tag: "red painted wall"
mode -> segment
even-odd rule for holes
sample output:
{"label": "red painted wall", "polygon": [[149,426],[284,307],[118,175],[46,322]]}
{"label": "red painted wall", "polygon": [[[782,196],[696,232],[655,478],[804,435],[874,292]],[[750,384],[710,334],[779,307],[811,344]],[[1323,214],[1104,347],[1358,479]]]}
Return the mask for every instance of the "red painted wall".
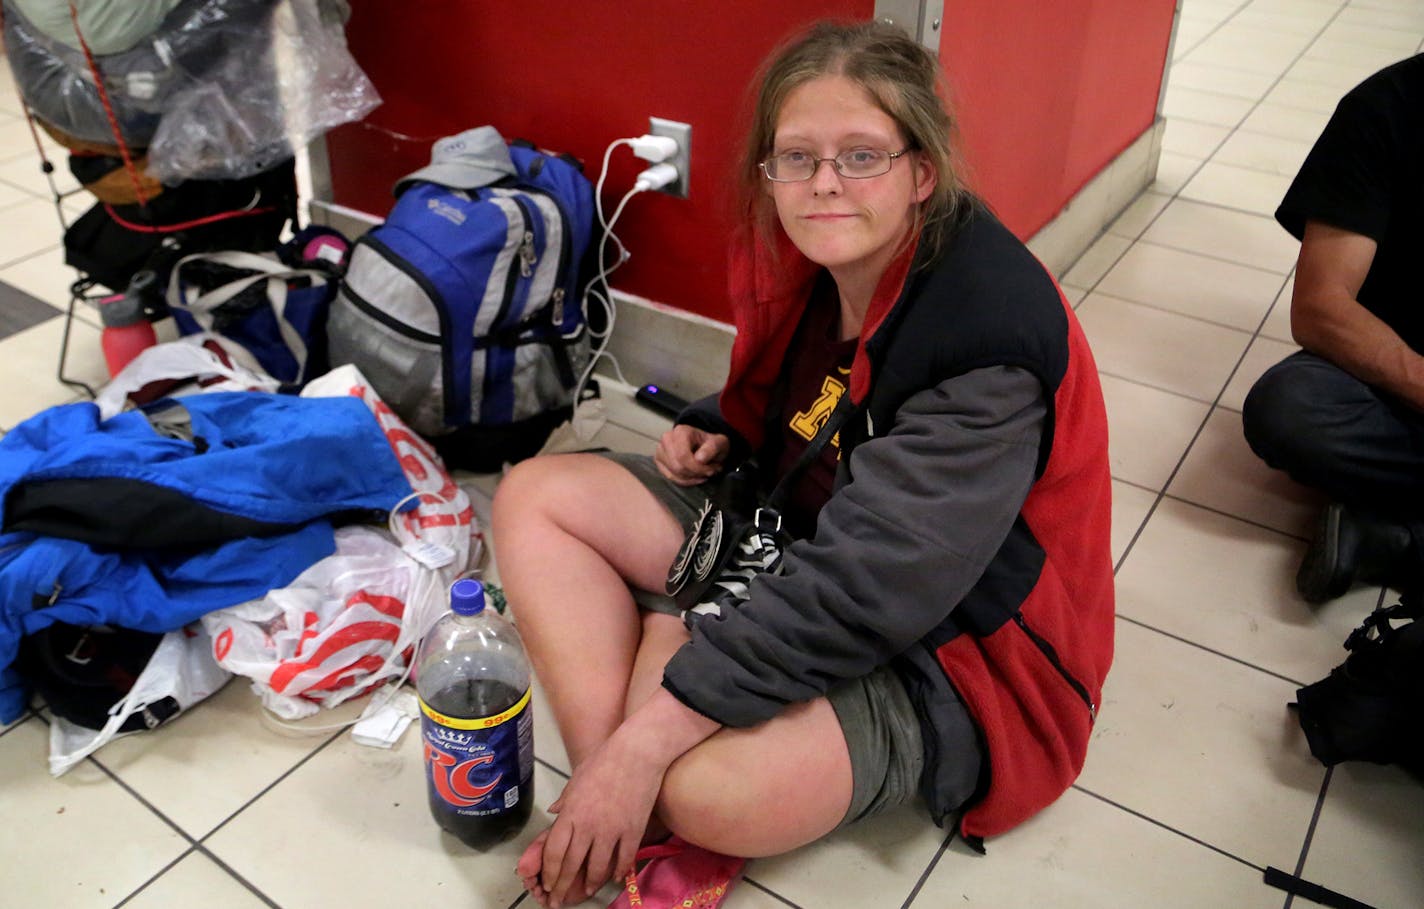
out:
{"label": "red painted wall", "polygon": [[1057,0],[1053,3],[973,1],[948,3],[940,51],[960,121],[961,146],[970,168],[971,183],[1020,237],[1027,238],[1054,217],[1076,192],[1152,124],[1168,47],[1175,0]]}
{"label": "red painted wall", "polygon": [[[649,115],[688,122],[693,128],[690,199],[647,193],[632,200],[617,229],[633,256],[612,280],[620,290],[725,320],[725,243],[731,216],[726,190],[748,110],[747,85],[761,59],[782,37],[817,17],[869,18],[874,0],[731,0],[677,4],[637,0],[613,3],[548,0],[537,4],[468,0],[352,0],[353,14],[347,30],[351,49],[385,100],[363,123],[340,128],[328,136],[335,202],[379,215],[389,210],[393,180],[427,162],[433,140],[477,125],[494,124],[508,138],[521,137],[580,157],[594,180],[609,141],[644,133]],[[948,7],[941,50],[963,120],[962,140],[973,183],[1020,236],[1028,237],[1051,218],[1078,188],[1151,124],[1170,30],[1173,0],[1015,0],[953,0]],[[604,195],[610,212],[644,163],[623,148],[615,151]]]}

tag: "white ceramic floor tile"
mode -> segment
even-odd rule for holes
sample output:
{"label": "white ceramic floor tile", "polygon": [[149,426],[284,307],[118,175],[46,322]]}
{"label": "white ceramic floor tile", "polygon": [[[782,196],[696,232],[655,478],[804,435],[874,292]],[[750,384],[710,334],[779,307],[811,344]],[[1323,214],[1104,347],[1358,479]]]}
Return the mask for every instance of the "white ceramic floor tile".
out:
{"label": "white ceramic floor tile", "polygon": [[55,246],[62,240],[62,229],[52,203],[39,199],[29,199],[8,206],[0,214],[0,267]]}
{"label": "white ceramic floor tile", "polygon": [[1167,491],[1171,496],[1269,527],[1293,536],[1307,539],[1324,501],[1322,496],[1297,484],[1282,472],[1271,469],[1252,452],[1244,437],[1240,412],[1218,408],[1213,411]]}
{"label": "white ceramic floor tile", "polygon": [[1123,254],[1131,245],[1131,239],[1114,233],[1105,233],[1096,240],[1061,278],[1064,283],[1091,289]]}
{"label": "white ceramic floor tile", "polygon": [[[81,392],[63,384],[55,377],[64,319],[56,317],[0,341],[0,386],[7,390],[0,398],[0,428],[11,428],[44,408],[76,400]],[[97,387],[108,379],[99,343],[99,330],[83,322],[75,321],[71,333],[67,376]]]}
{"label": "white ceramic floor tile", "polygon": [[201,905],[206,909],[260,909],[269,905],[206,856],[194,851],[124,904],[125,909],[170,909],[177,906],[192,905],[197,895],[201,895]]}
{"label": "white ceramic floor tile", "polygon": [[1290,325],[1290,306],[1294,283],[1293,272],[1283,287],[1261,329],[1261,334],[1271,339],[1291,344],[1295,344]]}
{"label": "white ceramic floor tile", "polygon": [[1162,490],[1210,409],[1206,403],[1104,374],[1101,379],[1108,417],[1111,472],[1114,478],[1155,490]]}
{"label": "white ceramic floor tile", "polygon": [[1312,757],[1285,704],[1294,698],[1295,685],[1123,620],[1117,623],[1114,665],[1107,680],[1080,787],[1258,866],[1293,867],[1303,844],[1325,771]]}
{"label": "white ceramic floor tile", "polygon": [[[19,117],[23,115],[24,105],[8,82],[0,90],[0,111],[12,117]],[[3,66],[7,80],[9,79],[9,66]]]}
{"label": "white ceramic floor tile", "polygon": [[1336,21],[1341,25],[1358,26],[1400,31],[1407,34],[1424,36],[1424,10],[1413,4],[1398,8],[1391,8],[1366,5],[1352,4],[1340,13]]}
{"label": "white ceramic floor tile", "polygon": [[1135,199],[1113,222],[1108,229],[1111,234],[1136,239],[1172,199],[1168,196],[1153,192],[1144,192]]}
{"label": "white ceramic floor tile", "polygon": [[1338,92],[1324,88],[1317,83],[1303,81],[1296,79],[1283,78],[1265,97],[1264,102],[1272,105],[1298,108],[1318,113],[1329,114],[1334,110],[1340,96]]}
{"label": "white ceramic floor tile", "polygon": [[[1280,287],[1282,275],[1216,258],[1156,244],[1145,239],[1135,244],[1096,286],[1098,292],[1246,331],[1254,331],[1260,324]],[[1158,228],[1161,218],[1148,232],[1152,237],[1192,239],[1185,222],[1189,218],[1181,218],[1181,226]],[[1163,275],[1176,275],[1173,281],[1163,281]]]}
{"label": "white ceramic floor tile", "polygon": [[1417,860],[1424,846],[1424,828],[1417,822],[1424,813],[1424,787],[1399,769],[1366,763],[1344,763],[1335,768],[1302,874],[1307,879],[1380,909],[1403,909],[1424,905],[1424,866]]}
{"label": "white ceramic floor tile", "polygon": [[1076,307],[1088,293],[1088,289],[1067,284],[1061,284],[1060,287],[1070,306]]}
{"label": "white ceramic floor tile", "polygon": [[1330,108],[1324,112],[1262,101],[1240,124],[1240,128],[1252,132],[1292,139],[1313,144],[1328,121]]}
{"label": "white ceramic floor tile", "polygon": [[834,833],[820,841],[786,855],[758,860],[749,869],[748,876],[799,906],[901,906],[947,835],[932,824],[922,810],[899,808]]}
{"label": "white ceramic floor tile", "polygon": [[1207,17],[1218,23],[1228,18],[1245,4],[1241,0],[1183,0],[1179,5],[1183,14],[1199,17]]}
{"label": "white ceramic floor tile", "polygon": [[1137,533],[1157,497],[1157,493],[1113,479],[1112,484],[1112,511],[1111,544],[1114,563],[1121,559]]}
{"label": "white ceramic floor tile", "polygon": [[1237,130],[1222,146],[1212,159],[1218,162],[1246,168],[1280,176],[1295,177],[1311,148],[1311,143]]}
{"label": "white ceramic floor tile", "polygon": [[1157,507],[1117,575],[1118,614],[1299,682],[1314,681],[1340,662],[1344,638],[1373,607],[1380,591],[1362,587],[1321,607],[1311,607],[1300,599],[1294,588],[1294,576],[1305,547],[1304,541],[1170,498]]}
{"label": "white ceramic floor tile", "polygon": [[1327,60],[1312,56],[1308,53],[1286,72],[1287,78],[1318,83],[1341,96],[1382,66],[1372,62]]}
{"label": "white ceramic floor tile", "polygon": [[1216,20],[1192,18],[1184,15],[1178,19],[1175,29],[1175,43],[1172,50],[1174,60],[1182,60],[1203,40],[1211,34],[1218,24]]}
{"label": "white ceramic floor tile", "polygon": [[[21,157],[31,162],[38,162],[40,154],[36,147],[36,134],[45,154],[53,161],[58,162],[63,161],[67,151],[61,147],[42,130],[38,129],[33,135],[24,117],[4,109],[0,111],[0,162],[9,162]],[[36,164],[35,174],[39,182],[43,182],[42,173]]]}
{"label": "white ceramic floor tile", "polygon": [[1341,15],[1324,30],[1312,50],[1329,41],[1337,41],[1371,46],[1392,50],[1400,58],[1414,54],[1424,36],[1424,15],[1417,16],[1415,20],[1418,25],[1414,28],[1394,28],[1353,23]]}
{"label": "white ceramic floor tile", "polygon": [[1305,56],[1305,60],[1316,60],[1351,67],[1348,71],[1352,76],[1364,71],[1360,78],[1411,55],[1412,49],[1402,51],[1396,47],[1389,47],[1332,36],[1327,33],[1311,45]]}
{"label": "white ceramic floor tile", "polygon": [[1161,113],[1170,118],[1179,118],[1228,127],[1236,127],[1253,107],[1253,100],[1183,87],[1175,87],[1170,85],[1164,96]]}
{"label": "white ceramic floor tile", "polygon": [[1232,131],[1229,127],[1170,117],[1166,122],[1162,139],[1162,150],[1200,159],[1209,158]]}
{"label": "white ceramic floor tile", "polygon": [[[412,728],[391,751],[358,746],[346,735],[323,750],[205,841],[211,852],[280,906],[366,906],[455,905],[477,909],[505,909],[523,892],[513,868],[525,845],[551,821],[543,810],[559,787],[558,777],[536,764],[536,808],[530,822],[518,836],[480,854],[440,831],[429,814],[420,735]],[[300,860],[291,853],[300,844]]]}
{"label": "white ceramic floor tile", "polygon": [[1212,44],[1209,39],[1184,59],[1173,63],[1168,74],[1169,86],[1173,88],[1185,88],[1255,101],[1263,96],[1288,63],[1288,59],[1282,62],[1280,69],[1275,72],[1263,72],[1219,65],[1218,61],[1205,59],[1202,52]]}
{"label": "white ceramic floor tile", "polygon": [[[911,909],[957,909],[961,907],[1054,907],[1058,909],[1099,909],[1106,906],[1193,909],[1209,906],[1229,906],[1244,909],[1279,909],[1282,897],[1261,883],[1261,872],[1083,792],[1071,789],[1049,808],[1011,834],[989,842],[989,855],[980,857],[963,848],[951,848],[940,858]],[[1111,850],[1103,849],[1104,842],[1116,844]]]}
{"label": "white ceramic floor tile", "polygon": [[[71,285],[78,277],[78,272],[64,264],[63,248],[57,245],[0,269],[0,281],[14,286],[59,309],[64,309],[68,303]],[[97,311],[85,305],[76,308],[76,317],[83,319],[97,329],[101,325]]]}
{"label": "white ceramic floor tile", "polygon": [[0,818],[0,878],[3,882],[3,903],[17,907],[112,907],[187,850],[189,843],[93,764],[83,763],[58,780],[48,774],[48,727],[37,718],[30,718],[0,735]]}
{"label": "white ceramic floor tile", "polygon": [[34,199],[33,195],[16,186],[0,181],[0,217],[4,217],[4,211],[10,207]]}
{"label": "white ceramic floor tile", "polygon": [[1204,162],[1200,159],[1165,151],[1160,154],[1154,182],[1147,188],[1150,192],[1174,197],[1201,167]]}
{"label": "white ceramic floor tile", "polygon": [[1268,86],[1286,70],[1310,42],[1307,36],[1280,30],[1256,28],[1233,21],[1206,38],[1184,59],[1188,62],[1217,66],[1230,71],[1225,76],[1238,78],[1237,91],[1224,91],[1226,84],[1213,90],[1257,99]]}
{"label": "white ceramic floor tile", "polygon": [[1181,190],[1182,197],[1267,216],[1273,215],[1291,181],[1291,177],[1267,174],[1209,160]]}
{"label": "white ceramic floor tile", "polygon": [[1248,333],[1093,292],[1078,306],[1077,313],[1090,341],[1100,371],[1206,402],[1215,400],[1250,340]]}
{"label": "white ceramic floor tile", "polygon": [[[323,744],[335,731],[304,731],[283,729],[265,716],[259,699],[245,678],[235,678],[216,694],[184,716],[153,732],[126,737],[107,745],[95,755],[96,759],[195,839],[202,837]],[[320,713],[296,725],[311,728],[353,720],[366,705],[364,700]],[[214,778],[224,781],[220,788],[209,784]]]}
{"label": "white ceramic floor tile", "polygon": [[1250,389],[1265,371],[1291,354],[1299,350],[1299,346],[1291,342],[1279,341],[1264,335],[1255,339],[1238,369],[1221,397],[1220,406],[1238,412],[1242,410],[1244,400]]}
{"label": "white ceramic floor tile", "polygon": [[1299,243],[1271,218],[1180,198],[1173,201],[1142,235],[1141,239],[1152,243],[1226,260],[1283,275],[1292,269],[1298,254]]}
{"label": "white ceramic floor tile", "polygon": [[1278,10],[1257,9],[1254,3],[1246,6],[1232,18],[1232,23],[1242,27],[1293,35],[1308,41],[1314,38],[1330,20],[1333,11],[1324,14],[1314,15],[1294,7]]}
{"label": "white ceramic floor tile", "polygon": [[0,180],[17,187],[48,203],[51,220],[55,218],[53,203],[53,192],[68,193],[79,189],[79,184],[70,172],[63,156],[51,155],[50,161],[55,166],[52,175],[56,189],[52,191],[42,169],[42,163],[35,153],[14,158],[0,163]]}

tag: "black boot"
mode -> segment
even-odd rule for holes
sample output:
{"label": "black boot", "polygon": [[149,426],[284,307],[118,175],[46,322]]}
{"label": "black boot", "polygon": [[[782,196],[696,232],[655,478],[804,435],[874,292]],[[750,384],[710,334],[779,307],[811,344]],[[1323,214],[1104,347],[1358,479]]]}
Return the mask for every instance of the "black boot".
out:
{"label": "black boot", "polygon": [[1322,512],[1309,547],[1296,574],[1296,587],[1308,603],[1319,604],[1343,595],[1355,581],[1395,585],[1406,581],[1413,551],[1412,535],[1405,525],[1363,515],[1334,502]]}

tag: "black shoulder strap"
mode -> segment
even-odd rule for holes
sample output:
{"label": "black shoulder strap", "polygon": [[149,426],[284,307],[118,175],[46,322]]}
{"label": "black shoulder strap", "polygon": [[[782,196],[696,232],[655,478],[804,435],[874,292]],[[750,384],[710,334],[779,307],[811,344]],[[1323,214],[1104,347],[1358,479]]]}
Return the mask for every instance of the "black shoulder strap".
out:
{"label": "black shoulder strap", "polygon": [[825,447],[847,421],[852,413],[858,409],[851,400],[848,389],[841,396],[832,412],[820,429],[781,478],[768,497],[767,507],[781,511],[789,494],[792,482],[803,470],[821,454]]}

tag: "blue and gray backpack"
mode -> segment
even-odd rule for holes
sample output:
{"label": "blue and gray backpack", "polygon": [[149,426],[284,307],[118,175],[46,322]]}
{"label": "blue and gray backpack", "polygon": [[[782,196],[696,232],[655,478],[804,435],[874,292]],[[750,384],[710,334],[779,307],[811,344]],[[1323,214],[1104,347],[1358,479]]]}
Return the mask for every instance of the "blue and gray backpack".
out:
{"label": "blue and gray backpack", "polygon": [[442,173],[436,164],[397,184],[398,198],[386,221],[357,240],[328,319],[331,365],[356,364],[386,403],[415,430],[432,441],[450,466],[487,472],[536,453],[552,430],[572,414],[575,384],[589,357],[588,330],[579,291],[594,220],[593,188],[576,161],[516,143],[508,148],[514,174],[494,174],[488,184],[459,189],[421,178]]}

